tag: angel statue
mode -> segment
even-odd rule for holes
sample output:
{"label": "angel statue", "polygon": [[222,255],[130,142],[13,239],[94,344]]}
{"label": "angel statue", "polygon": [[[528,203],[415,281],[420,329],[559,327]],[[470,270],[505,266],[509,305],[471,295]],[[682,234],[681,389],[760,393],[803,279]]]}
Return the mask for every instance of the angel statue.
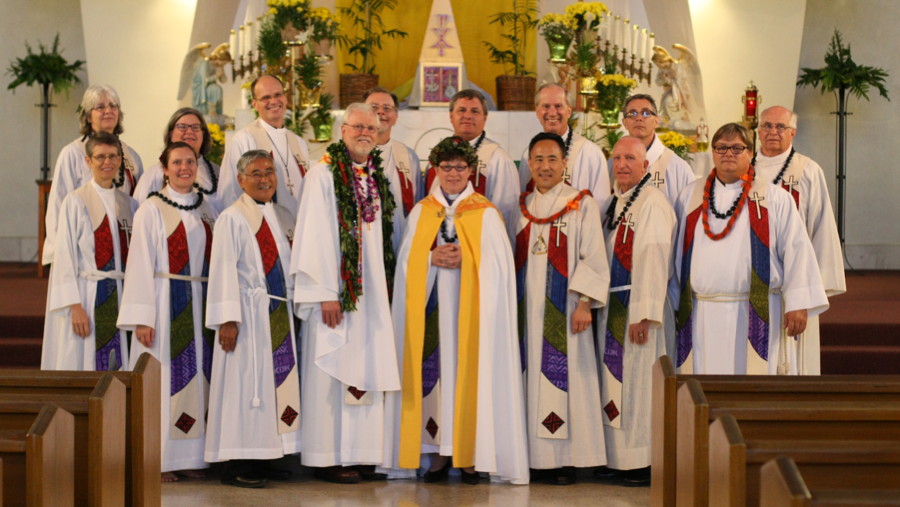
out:
{"label": "angel statue", "polygon": [[203,113],[207,123],[215,123],[224,128],[227,118],[223,113],[223,90],[219,82],[225,82],[226,78],[224,66],[232,61],[228,43],[223,43],[217,46],[208,57],[204,51],[212,46],[204,42],[193,47],[186,56],[183,62],[178,96],[178,100],[182,100],[190,87],[192,94],[192,106]]}
{"label": "angel statue", "polygon": [[679,58],[674,58],[664,47],[654,46],[653,51],[652,61],[657,67],[656,83],[664,88],[660,103],[660,126],[678,130],[694,130],[701,118],[705,116],[701,73],[696,56],[689,48],[680,44],[673,44],[672,48],[679,51]]}

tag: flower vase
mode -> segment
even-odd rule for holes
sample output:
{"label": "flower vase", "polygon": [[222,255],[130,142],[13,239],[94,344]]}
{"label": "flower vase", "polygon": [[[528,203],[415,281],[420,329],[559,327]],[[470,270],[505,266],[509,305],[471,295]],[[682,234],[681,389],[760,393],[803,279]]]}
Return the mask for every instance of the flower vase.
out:
{"label": "flower vase", "polygon": [[572,37],[561,36],[557,35],[558,36],[549,36],[545,38],[549,49],[549,58],[552,63],[565,63],[567,60],[567,54],[570,43],[571,45]]}
{"label": "flower vase", "polygon": [[311,50],[321,64],[326,64],[332,62],[334,57],[331,55],[332,43],[331,39],[325,38],[317,41],[313,41]]}
{"label": "flower vase", "polygon": [[604,128],[617,128],[620,126],[619,121],[620,107],[615,107],[608,109],[600,109],[601,121],[600,127]]}
{"label": "flower vase", "polygon": [[321,85],[310,88],[306,87],[302,83],[298,83],[299,101],[300,107],[306,109],[320,106]]}
{"label": "flower vase", "polygon": [[313,128],[315,140],[317,142],[329,142],[332,137],[332,129],[333,125],[330,123],[323,123],[319,124],[314,124]]}

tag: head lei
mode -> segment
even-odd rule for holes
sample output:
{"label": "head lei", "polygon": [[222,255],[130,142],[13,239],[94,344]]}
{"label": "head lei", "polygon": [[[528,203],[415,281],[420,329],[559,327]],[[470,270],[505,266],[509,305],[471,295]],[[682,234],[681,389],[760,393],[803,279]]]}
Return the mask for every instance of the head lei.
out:
{"label": "head lei", "polygon": [[442,139],[437,145],[433,147],[429,156],[429,164],[433,167],[437,167],[441,162],[456,159],[463,159],[469,167],[477,167],[478,159],[475,149],[466,141],[460,137],[453,136]]}

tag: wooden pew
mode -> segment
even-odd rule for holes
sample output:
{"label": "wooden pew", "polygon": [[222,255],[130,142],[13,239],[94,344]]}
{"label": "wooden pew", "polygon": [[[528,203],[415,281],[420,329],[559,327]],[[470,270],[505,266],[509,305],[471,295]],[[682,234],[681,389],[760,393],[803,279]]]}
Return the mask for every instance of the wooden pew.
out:
{"label": "wooden pew", "polygon": [[[843,434],[821,434],[822,440],[783,438],[777,427],[755,438],[746,437],[737,420],[730,414],[724,414],[710,426],[709,447],[709,505],[736,507],[760,505],[760,469],[767,462],[782,455],[792,458],[811,487],[840,487],[851,490],[882,489],[898,482],[900,475],[900,440],[881,440],[877,434],[871,435],[871,440],[846,440]],[[867,426],[867,420],[860,423]]]}
{"label": "wooden pew", "polygon": [[687,379],[696,379],[701,383],[708,398],[712,401],[724,396],[733,399],[771,399],[783,400],[802,399],[804,392],[828,392],[832,400],[851,399],[870,393],[880,393],[885,396],[900,396],[900,376],[868,375],[793,376],[737,375],[676,375],[674,366],[669,356],[661,356],[653,368],[651,439],[652,444],[651,461],[651,504],[659,506],[674,506],[676,502],[676,468],[677,402],[677,390]]}
{"label": "wooden pew", "polygon": [[[832,484],[824,487],[810,486],[799,468],[791,458],[783,456],[774,459],[763,465],[761,470],[760,503],[761,507],[797,507],[826,506],[900,505],[900,491],[896,480],[891,482],[891,486],[881,489],[873,489],[865,490],[836,487]],[[835,468],[832,480],[841,480],[847,468]]]}
{"label": "wooden pew", "polygon": [[125,386],[111,374],[104,374],[90,394],[32,394],[24,397],[20,394],[0,394],[0,431],[22,425],[22,421],[33,420],[45,404],[56,404],[73,415],[75,436],[74,454],[75,500],[76,505],[107,506],[120,506],[124,504],[125,462],[124,454],[125,440]]}
{"label": "wooden pew", "polygon": [[[151,354],[145,353],[139,357],[133,371],[111,372],[115,377],[125,385],[126,407],[125,446],[126,466],[125,504],[138,507],[151,507],[161,505],[161,483],[159,479],[161,473],[160,426],[160,363]],[[105,372],[68,371],[0,370],[0,393],[37,394],[74,393],[89,393]]]}
{"label": "wooden pew", "polygon": [[768,400],[763,393],[758,393],[752,401],[727,399],[708,401],[698,379],[689,379],[678,389],[678,429],[676,465],[678,484],[676,494],[678,505],[706,506],[708,497],[709,425],[718,417],[730,412],[739,421],[743,430],[761,438],[768,432],[779,430],[786,438],[807,439],[827,439],[828,435],[841,434],[846,439],[864,439],[876,435],[885,440],[893,439],[900,440],[900,400],[868,401],[845,400],[833,402],[829,393],[804,392],[800,401]]}
{"label": "wooden pew", "polygon": [[72,415],[54,404],[43,407],[28,428],[0,430],[0,456],[5,466],[0,473],[3,483],[9,485],[2,490],[2,502],[9,505],[48,506],[74,506],[74,420]]}

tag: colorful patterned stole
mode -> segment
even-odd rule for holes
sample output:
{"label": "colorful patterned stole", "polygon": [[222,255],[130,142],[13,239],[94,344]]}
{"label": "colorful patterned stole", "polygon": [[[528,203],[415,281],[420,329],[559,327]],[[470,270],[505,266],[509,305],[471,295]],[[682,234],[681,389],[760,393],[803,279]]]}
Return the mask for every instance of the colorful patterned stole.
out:
{"label": "colorful patterned stole", "polygon": [[[569,267],[568,258],[569,248],[566,230],[568,223],[565,219],[573,210],[577,210],[579,201],[590,193],[582,190],[565,205],[558,217],[548,223],[547,258],[544,310],[542,330],[540,372],[538,383],[537,412],[541,421],[537,428],[537,436],[541,438],[568,439],[568,390],[569,386],[568,351],[568,322],[567,303]],[[519,305],[520,350],[522,357],[523,371],[527,366],[527,306],[526,302],[527,264],[531,245],[537,240],[531,237],[531,230],[540,231],[532,226],[532,219],[526,217],[527,221],[523,229],[517,234],[515,256]]]}
{"label": "colorful patterned stole", "polygon": [[[212,360],[214,332],[202,326],[205,318],[205,300],[212,236],[212,215],[205,200],[195,212],[201,216],[205,234],[205,245],[202,271],[199,275],[191,272],[188,236],[179,211],[155,196],[151,196],[148,201],[153,202],[160,210],[166,230],[169,272],[158,275],[169,279],[170,329],[170,422],[177,431],[170,431],[170,439],[188,439],[202,437],[204,424],[195,424],[206,416],[198,410],[205,410]],[[195,324],[193,314],[193,293],[191,285],[196,279],[202,282],[202,300],[196,303],[202,305],[202,321]],[[201,326],[203,365],[197,363],[198,354],[194,338],[196,325]],[[201,367],[203,376],[199,375]]]}
{"label": "colorful patterned stole", "polygon": [[415,175],[414,171],[418,171],[419,167],[413,168],[407,147],[402,143],[393,139],[391,142],[391,154],[400,184],[403,215],[407,217],[415,204],[415,199],[412,179]]}
{"label": "colorful patterned stole", "polygon": [[98,272],[94,310],[95,341],[93,366],[96,371],[113,371],[121,369],[127,362],[128,358],[124,357],[123,334],[116,325],[119,305],[117,277],[102,275],[105,273],[123,275],[127,258],[131,227],[133,220],[130,200],[124,192],[115,191],[115,199],[116,219],[120,252],[121,271],[115,270],[115,260],[114,243],[110,225],[110,220],[101,198],[90,182],[75,190],[88,210],[94,234],[94,252],[95,268]]}
{"label": "colorful patterned stole", "polygon": [[626,341],[628,336],[628,310],[630,302],[632,264],[635,233],[632,217],[640,204],[636,203],[636,208],[619,222],[614,239],[613,254],[610,264],[610,295],[607,307],[607,316],[604,343],[602,389],[602,399],[605,425],[621,429],[622,420],[621,416],[623,405],[623,367]]}
{"label": "colorful patterned stole", "polygon": [[[279,434],[296,431],[299,427],[300,398],[298,361],[295,352],[291,323],[292,315],[289,306],[286,280],[282,264],[280,260],[278,246],[270,227],[258,205],[245,193],[236,202],[237,207],[242,211],[252,230],[256,230],[255,237],[259,249],[266,285],[266,292],[264,296],[269,298],[268,315],[274,374],[277,422]],[[278,221],[290,244],[292,237],[292,229],[285,229],[284,215],[291,215],[287,210],[275,204],[275,211],[278,217]],[[250,311],[256,313],[255,294],[250,298],[253,302]],[[256,315],[250,315],[247,322],[255,320]],[[250,325],[247,329],[256,329],[257,325]]]}
{"label": "colorful patterned stole", "polygon": [[[440,396],[439,378],[434,375],[434,366],[439,367],[439,332],[430,331],[426,336],[426,328],[437,329],[437,304],[426,298],[430,251],[445,216],[444,207],[432,194],[421,201],[423,207],[414,235],[409,257],[406,284],[404,347],[402,362],[402,394],[399,467],[415,469],[419,467],[422,442],[434,441],[439,432],[436,416],[430,415],[427,424],[423,420],[426,414],[425,397]],[[453,454],[453,466],[465,467],[474,465],[477,413],[479,334],[479,272],[481,249],[482,220],[485,209],[494,207],[483,195],[473,193],[460,202],[453,217],[462,255],[459,298],[457,383],[454,403]],[[440,399],[435,398],[438,407]]]}
{"label": "colorful patterned stole", "polygon": [[785,190],[791,195],[798,210],[800,210],[800,193],[798,189],[801,180],[803,176],[804,168],[809,162],[809,158],[795,152],[790,164],[783,175],[779,184],[781,188]]}
{"label": "colorful patterned stole", "polygon": [[[770,244],[768,209],[764,204],[768,182],[758,178],[750,189],[746,205],[750,228],[751,262],[751,280],[749,296],[749,303],[747,369],[748,374],[767,374],[768,348],[769,344]],[[688,203],[682,247],[681,278],[681,291],[679,307],[676,317],[676,340],[677,360],[676,367],[681,368],[688,358],[692,349],[693,326],[692,317],[694,296],[690,281],[690,273],[694,239],[697,223],[701,218],[704,186],[697,184]],[[726,295],[727,300],[746,297],[743,295]]]}

